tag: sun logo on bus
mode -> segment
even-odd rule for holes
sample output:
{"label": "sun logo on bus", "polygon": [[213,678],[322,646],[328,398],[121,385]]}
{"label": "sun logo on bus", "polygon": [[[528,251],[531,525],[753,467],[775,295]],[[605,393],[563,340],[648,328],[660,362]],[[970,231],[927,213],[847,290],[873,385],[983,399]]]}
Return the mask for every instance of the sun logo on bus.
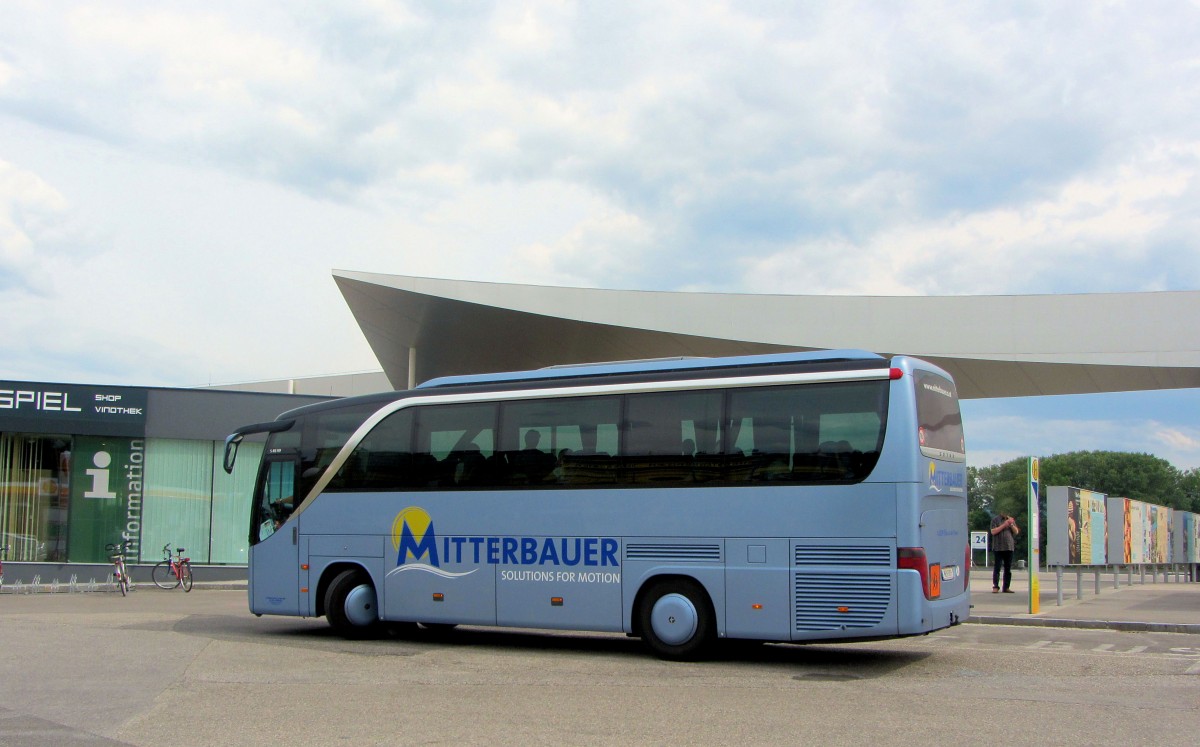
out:
{"label": "sun logo on bus", "polygon": [[439,566],[436,536],[431,517],[425,510],[418,507],[407,507],[399,512],[393,521],[391,533],[393,548],[397,553],[397,566],[404,565],[410,558],[415,563],[423,562],[434,567]]}

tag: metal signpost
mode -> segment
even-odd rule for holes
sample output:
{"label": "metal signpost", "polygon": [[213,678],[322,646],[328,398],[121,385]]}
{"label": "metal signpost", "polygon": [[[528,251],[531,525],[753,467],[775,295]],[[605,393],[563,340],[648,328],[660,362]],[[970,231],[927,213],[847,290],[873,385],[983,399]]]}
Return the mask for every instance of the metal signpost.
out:
{"label": "metal signpost", "polygon": [[1028,470],[1029,483],[1028,500],[1028,517],[1027,528],[1028,564],[1030,583],[1029,614],[1037,614],[1040,610],[1040,597],[1038,571],[1040,566],[1039,535],[1039,479],[1039,464],[1037,458],[1030,458]]}

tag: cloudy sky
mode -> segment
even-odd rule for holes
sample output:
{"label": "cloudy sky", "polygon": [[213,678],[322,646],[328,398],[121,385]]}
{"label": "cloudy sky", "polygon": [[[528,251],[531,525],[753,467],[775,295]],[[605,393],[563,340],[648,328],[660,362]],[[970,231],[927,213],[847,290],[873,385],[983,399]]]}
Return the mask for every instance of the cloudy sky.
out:
{"label": "cloudy sky", "polygon": [[[0,6],[0,332],[6,340],[0,379],[185,386],[378,369],[331,277],[333,269],[495,281],[629,289],[900,295],[1200,290],[1200,7],[1194,2],[1079,3],[507,2],[57,2],[6,0]],[[975,464],[1026,454],[1102,448],[1152,452],[1186,468],[1200,466],[1200,393],[1189,391],[966,403]]]}

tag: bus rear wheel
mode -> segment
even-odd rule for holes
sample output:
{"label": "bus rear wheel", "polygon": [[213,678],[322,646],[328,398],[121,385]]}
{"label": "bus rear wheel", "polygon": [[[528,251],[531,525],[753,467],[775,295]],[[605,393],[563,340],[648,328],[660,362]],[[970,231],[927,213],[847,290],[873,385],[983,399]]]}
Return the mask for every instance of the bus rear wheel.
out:
{"label": "bus rear wheel", "polygon": [[674,579],[656,582],[645,592],[638,610],[640,631],[644,642],[656,656],[668,660],[689,661],[701,658],[713,641],[715,633],[715,617],[707,594],[699,584],[689,579]]}
{"label": "bus rear wheel", "polygon": [[332,628],[345,638],[358,639],[372,636],[378,628],[379,622],[376,592],[368,577],[360,570],[344,570],[337,575],[329,585],[326,592],[324,606],[327,618]]}

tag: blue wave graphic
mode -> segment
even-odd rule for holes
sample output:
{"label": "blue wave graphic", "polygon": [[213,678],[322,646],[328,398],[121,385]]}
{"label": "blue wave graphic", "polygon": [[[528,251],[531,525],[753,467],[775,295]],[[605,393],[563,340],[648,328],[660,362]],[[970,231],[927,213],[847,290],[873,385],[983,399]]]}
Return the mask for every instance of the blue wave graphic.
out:
{"label": "blue wave graphic", "polygon": [[400,572],[411,571],[421,571],[429,573],[445,578],[457,578],[467,576],[472,574],[479,570],[478,568],[469,571],[456,573],[447,571],[428,564],[407,564],[398,566],[387,574],[388,577]]}

